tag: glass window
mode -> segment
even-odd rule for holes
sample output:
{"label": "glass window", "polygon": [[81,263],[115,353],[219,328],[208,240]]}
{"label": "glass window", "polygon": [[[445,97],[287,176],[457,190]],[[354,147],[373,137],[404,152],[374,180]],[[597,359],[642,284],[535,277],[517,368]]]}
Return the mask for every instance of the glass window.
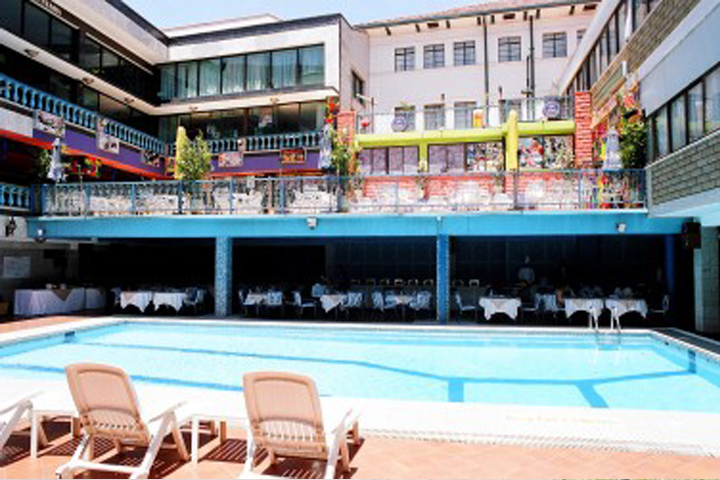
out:
{"label": "glass window", "polygon": [[99,112],[104,115],[121,122],[126,122],[132,115],[130,107],[118,101],[104,95],[100,95],[99,108]]}
{"label": "glass window", "polygon": [[49,42],[50,24],[50,18],[49,14],[28,2],[25,3],[24,28],[24,37],[31,43],[41,46],[47,46]]}
{"label": "glass window", "polygon": [[668,124],[667,119],[667,108],[663,108],[656,114],[653,124],[657,156],[660,157],[667,155],[669,151]]}
{"label": "glass window", "polygon": [[274,112],[272,107],[261,107],[249,109],[248,122],[248,133],[251,135],[259,135],[276,133],[276,122]]}
{"label": "glass window", "polygon": [[424,47],[424,69],[430,69],[441,68],[445,66],[445,48],[443,44],[436,44],[434,45],[428,45]]}
{"label": "glass window", "polygon": [[185,63],[181,63],[177,65],[177,97],[182,99],[187,98],[193,98],[198,96],[198,66],[197,62],[187,62]]}
{"label": "glass window", "polygon": [[689,141],[692,142],[701,138],[704,134],[704,124],[703,117],[704,113],[703,96],[703,84],[700,83],[688,91],[688,127]]}
{"label": "glass window", "polygon": [[159,135],[160,139],[166,142],[175,142],[176,138],[178,123],[178,116],[171,116],[169,117],[159,117]]}
{"label": "glass window", "polygon": [[475,41],[465,41],[463,42],[455,42],[454,47],[454,65],[457,66],[476,65],[476,45]]}
{"label": "glass window", "polygon": [[415,130],[415,106],[402,106],[400,107],[396,107],[394,116],[393,129],[397,131],[411,131]]}
{"label": "glass window", "polygon": [[314,103],[305,103],[300,105],[300,131],[319,131],[323,129],[325,118],[325,104],[322,102],[318,102]]}
{"label": "glass window", "polygon": [[576,40],[578,45],[581,43],[586,33],[586,29],[581,29],[576,31]]}
{"label": "glass window", "polygon": [[272,53],[272,87],[277,89],[293,87],[296,85],[298,54],[296,49],[291,50],[277,51]]}
{"label": "glass window", "polygon": [[258,91],[270,88],[269,82],[270,64],[270,54],[266,53],[261,53],[257,54],[252,54],[247,56],[247,91]]}
{"label": "glass window", "polygon": [[315,47],[308,47],[299,49],[300,75],[300,85],[324,85],[325,81],[324,76],[324,46],[317,46]]}
{"label": "glass window", "polygon": [[670,105],[670,118],[671,140],[671,145],[672,151],[676,151],[687,144],[687,133],[686,110],[686,105],[685,96],[683,95],[673,101]]}
{"label": "glass window", "polygon": [[277,116],[278,130],[282,133],[299,131],[300,127],[299,104],[289,104],[287,105],[281,105],[277,107]]}
{"label": "glass window", "polygon": [[406,48],[399,48],[395,49],[395,72],[404,71],[410,71],[415,69],[415,47],[408,47]]}
{"label": "glass window", "polygon": [[78,102],[81,106],[90,110],[97,111],[99,108],[99,93],[85,86],[81,85],[78,94]]}
{"label": "glass window", "polygon": [[103,75],[113,77],[120,74],[119,69],[121,61],[119,57],[113,52],[103,48],[102,55],[102,71]]}
{"label": "glass window", "polygon": [[226,58],[222,60],[222,93],[225,94],[240,93],[245,91],[245,65],[246,60],[244,56],[234,57]]}
{"label": "glass window", "polygon": [[48,77],[48,92],[66,101],[72,101],[73,85],[75,83],[63,75],[51,72]]}
{"label": "glass window", "polygon": [[566,32],[558,32],[556,33],[549,33],[543,34],[543,54],[544,58],[563,58],[567,56],[567,36]]}
{"label": "glass window", "polygon": [[605,29],[600,37],[596,51],[598,56],[598,77],[601,77],[605,71],[608,65],[607,46],[607,29]]}
{"label": "glass window", "polygon": [[469,129],[473,128],[473,114],[476,107],[476,102],[456,102],[454,110],[454,119],[455,129]]}
{"label": "glass window", "polygon": [[521,36],[514,36],[512,37],[503,37],[499,39],[498,49],[499,62],[508,62],[521,61]]}
{"label": "glass window", "polygon": [[365,83],[363,79],[359,75],[353,71],[352,74],[352,90],[353,98],[357,99],[363,106],[365,102],[364,98],[365,94]]}
{"label": "glass window", "polygon": [[619,51],[618,42],[617,16],[615,13],[611,18],[608,24],[607,30],[608,40],[608,64],[610,64],[614,59]]}
{"label": "glass window", "polygon": [[53,19],[51,23],[51,40],[50,45],[53,51],[60,57],[66,60],[71,61],[74,48],[74,30],[63,22]]}
{"label": "glass window", "polygon": [[220,94],[220,59],[211,59],[209,60],[204,60],[200,62],[200,96],[212,96]]}
{"label": "glass window", "polygon": [[445,128],[445,123],[444,106],[440,104],[430,105],[425,106],[424,113],[424,122],[425,130],[439,130]]}
{"label": "glass window", "polygon": [[160,67],[160,72],[161,80],[159,98],[163,101],[169,101],[175,98],[175,90],[177,81],[176,70],[176,65],[167,65]]}
{"label": "glass window", "polygon": [[705,132],[708,133],[712,132],[720,128],[720,68],[717,68],[714,72],[710,73],[705,79]]}
{"label": "glass window", "polygon": [[95,75],[99,75],[101,68],[101,47],[97,43],[90,39],[83,36],[80,42],[80,67]]}
{"label": "glass window", "polygon": [[4,28],[14,33],[19,34],[21,30],[22,0],[2,0],[0,3],[0,27]]}

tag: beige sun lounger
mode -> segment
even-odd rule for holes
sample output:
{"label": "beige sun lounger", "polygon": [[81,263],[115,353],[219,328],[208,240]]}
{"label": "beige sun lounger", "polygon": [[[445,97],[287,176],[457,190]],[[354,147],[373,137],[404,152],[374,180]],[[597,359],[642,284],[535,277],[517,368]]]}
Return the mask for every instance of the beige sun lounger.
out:
{"label": "beige sun lounger", "polygon": [[355,443],[359,442],[358,419],[351,409],[346,411],[334,425],[330,425],[332,429],[326,433],[318,392],[314,381],[307,377],[286,373],[261,372],[245,374],[244,379],[244,392],[249,425],[248,432],[248,453],[243,472],[240,478],[258,478],[253,471],[256,450],[263,447],[268,453],[270,462],[274,464],[277,457],[286,457],[322,460],[327,462],[324,478],[329,479],[334,478],[337,463],[339,458],[343,472],[349,471],[349,455],[347,437],[350,432]]}
{"label": "beige sun lounger", "polygon": [[[24,419],[32,425],[33,413],[33,398],[37,396],[40,392],[30,393],[27,392],[16,396],[11,400],[3,400],[0,404],[0,453],[10,437],[16,430]],[[39,436],[39,443],[45,444],[47,441],[42,430],[36,435],[31,435],[34,437]]]}
{"label": "beige sun lounger", "polygon": [[[59,478],[71,478],[78,469],[126,474],[133,478],[147,478],[155,458],[162,445],[163,438],[171,433],[179,454],[183,460],[188,460],[188,454],[179,430],[175,412],[182,404],[176,404],[151,418],[143,418],[135,390],[127,374],[121,369],[111,366],[88,364],[79,364],[66,367],[68,383],[80,420],[83,431],[83,437],[72,459],[57,469],[56,473]],[[93,462],[93,442],[97,438],[110,439],[119,451],[126,447],[148,447],[140,465],[136,467]]]}

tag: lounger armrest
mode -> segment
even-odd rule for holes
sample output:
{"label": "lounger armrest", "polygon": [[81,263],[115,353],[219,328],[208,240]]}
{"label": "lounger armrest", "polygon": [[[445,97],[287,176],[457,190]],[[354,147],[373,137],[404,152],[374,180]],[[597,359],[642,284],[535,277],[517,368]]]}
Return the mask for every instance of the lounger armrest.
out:
{"label": "lounger armrest", "polygon": [[349,408],[346,413],[342,416],[340,420],[337,424],[333,426],[333,429],[329,432],[333,435],[346,433],[348,426],[348,420],[354,417],[356,418],[357,416],[352,408]]}
{"label": "lounger armrest", "polygon": [[18,401],[14,401],[14,402],[4,407],[0,408],[0,415],[13,411],[22,406],[26,408],[31,408],[32,404],[30,400],[26,398]]}
{"label": "lounger armrest", "polygon": [[151,423],[159,420],[163,418],[167,415],[175,412],[180,408],[188,402],[182,401],[173,404],[147,420],[146,421],[147,423]]}

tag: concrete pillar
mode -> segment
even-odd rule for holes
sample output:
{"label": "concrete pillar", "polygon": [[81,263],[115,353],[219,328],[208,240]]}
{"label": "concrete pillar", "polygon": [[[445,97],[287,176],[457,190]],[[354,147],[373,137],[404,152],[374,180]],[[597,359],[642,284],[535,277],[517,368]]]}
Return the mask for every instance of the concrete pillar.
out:
{"label": "concrete pillar", "polygon": [[720,332],[720,270],[718,234],[718,228],[701,228],[701,248],[694,251],[694,277],[695,299],[695,325],[697,331],[705,333],[715,333]]}
{"label": "concrete pillar", "polygon": [[232,293],[233,280],[232,276],[233,254],[233,242],[231,238],[224,237],[216,238],[215,275],[215,315],[218,317],[228,317],[232,312]]}
{"label": "concrete pillar", "polygon": [[450,316],[450,239],[448,235],[444,234],[438,234],[436,241],[436,290],[437,319],[440,324],[447,324]]}

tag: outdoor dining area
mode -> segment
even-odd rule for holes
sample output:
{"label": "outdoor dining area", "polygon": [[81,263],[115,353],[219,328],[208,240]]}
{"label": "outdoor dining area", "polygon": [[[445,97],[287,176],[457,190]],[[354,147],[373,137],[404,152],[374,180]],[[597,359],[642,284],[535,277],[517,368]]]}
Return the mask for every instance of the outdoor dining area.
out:
{"label": "outdoor dining area", "polygon": [[114,309],[125,313],[135,311],[143,314],[156,313],[163,311],[176,314],[183,313],[199,314],[203,312],[209,300],[209,295],[206,289],[197,287],[177,288],[161,287],[163,288],[147,288],[126,290],[119,288],[112,289],[114,300]]}
{"label": "outdoor dining area", "polygon": [[63,284],[48,284],[42,289],[19,289],[14,291],[14,305],[13,312],[16,317],[31,317],[47,315],[69,314],[85,311],[94,311],[103,310],[106,305],[106,291],[100,288],[90,287],[74,287]]}

